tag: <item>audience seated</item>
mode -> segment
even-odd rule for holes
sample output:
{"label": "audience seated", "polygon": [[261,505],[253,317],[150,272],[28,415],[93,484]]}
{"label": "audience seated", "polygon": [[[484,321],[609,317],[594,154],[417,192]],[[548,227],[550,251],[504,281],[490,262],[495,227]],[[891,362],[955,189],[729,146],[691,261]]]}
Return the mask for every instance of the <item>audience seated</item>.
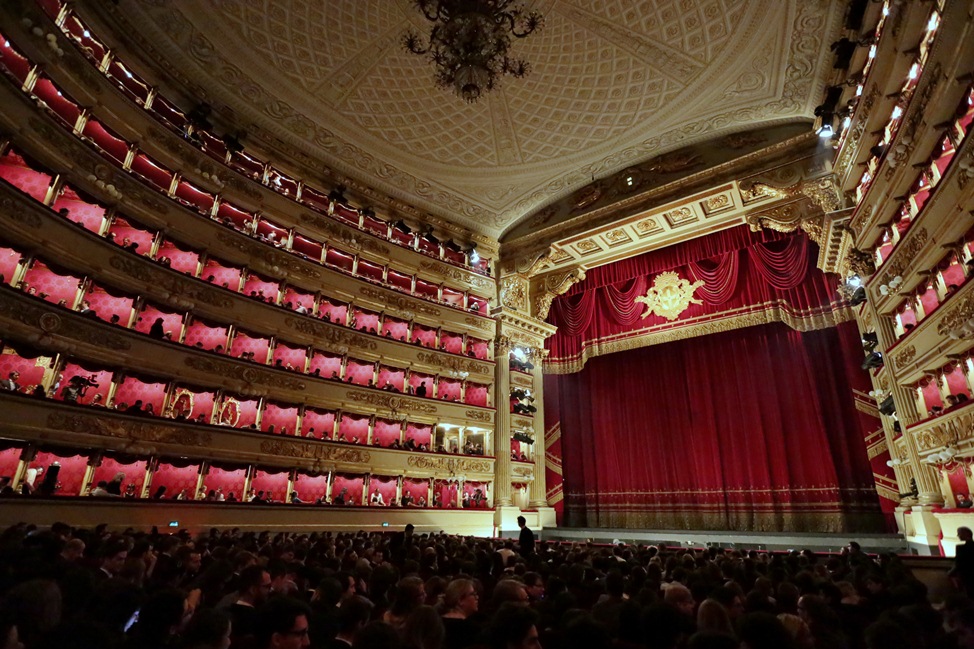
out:
{"label": "audience seated", "polygon": [[517,555],[510,541],[437,534],[393,533],[276,533],[213,529],[194,537],[184,530],[172,536],[157,531],[110,533],[103,527],[76,530],[59,523],[46,530],[21,523],[0,532],[0,640],[5,648],[96,647],[104,648],[165,647],[173,649],[303,647],[409,647],[442,649],[535,647],[657,649],[716,647],[759,649],[897,649],[901,647],[974,647],[974,603],[965,593],[950,595],[939,612],[930,605],[925,588],[894,555],[868,557],[853,542],[840,554],[822,558],[809,551],[772,554],[738,550],[539,543],[535,554]]}

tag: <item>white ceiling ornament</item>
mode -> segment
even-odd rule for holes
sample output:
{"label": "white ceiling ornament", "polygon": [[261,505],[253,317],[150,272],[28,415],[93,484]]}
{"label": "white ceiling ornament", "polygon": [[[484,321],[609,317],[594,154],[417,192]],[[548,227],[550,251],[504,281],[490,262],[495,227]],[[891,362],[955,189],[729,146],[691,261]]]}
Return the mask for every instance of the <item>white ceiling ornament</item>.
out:
{"label": "white ceiling ornament", "polygon": [[347,0],[325,3],[309,0],[211,0],[204,2],[141,0],[102,8],[128,46],[143,52],[145,65],[157,67],[250,128],[255,128],[285,156],[311,156],[330,168],[435,215],[493,237],[549,202],[601,177],[676,148],[757,126],[810,118],[829,70],[828,45],[841,27],[843,2],[832,0],[537,0],[526,5],[545,16],[544,30],[514,44],[515,55],[531,62],[531,75],[520,79],[506,78],[482,100],[472,105],[434,84],[431,65],[401,48],[402,33],[428,25],[410,0]]}

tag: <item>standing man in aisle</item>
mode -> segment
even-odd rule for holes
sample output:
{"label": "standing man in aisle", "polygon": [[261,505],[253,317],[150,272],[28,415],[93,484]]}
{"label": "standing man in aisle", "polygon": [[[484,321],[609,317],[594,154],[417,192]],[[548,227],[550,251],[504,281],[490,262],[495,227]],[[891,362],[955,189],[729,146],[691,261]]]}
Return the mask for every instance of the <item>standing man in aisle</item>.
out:
{"label": "standing man in aisle", "polygon": [[534,554],[535,537],[533,533],[526,525],[526,519],[522,516],[518,516],[517,521],[519,528],[520,526],[519,545],[519,550],[522,557],[528,557]]}

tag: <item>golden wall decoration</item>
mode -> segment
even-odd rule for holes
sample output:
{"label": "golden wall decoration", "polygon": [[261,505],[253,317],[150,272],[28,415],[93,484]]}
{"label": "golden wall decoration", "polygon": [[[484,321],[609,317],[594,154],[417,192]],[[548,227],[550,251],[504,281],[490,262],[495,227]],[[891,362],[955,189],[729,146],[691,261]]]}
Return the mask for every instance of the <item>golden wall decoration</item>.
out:
{"label": "golden wall decoration", "polygon": [[172,444],[180,446],[208,447],[212,445],[212,434],[178,426],[169,426],[139,421],[128,421],[110,417],[99,417],[77,414],[66,414],[58,412],[53,412],[48,415],[47,426],[53,429],[144,442]]}
{"label": "golden wall decoration", "polygon": [[360,294],[378,302],[405,312],[417,312],[436,317],[440,317],[441,309],[421,301],[415,300],[380,289],[367,286],[362,286],[359,290]]}
{"label": "golden wall decoration", "polygon": [[383,407],[396,412],[414,412],[433,414],[437,412],[437,406],[425,403],[420,399],[415,399],[399,395],[380,392],[374,393],[361,391],[348,391],[346,395],[346,399],[353,402],[362,403],[377,407]]}
{"label": "golden wall decoration", "polygon": [[654,279],[653,286],[649,288],[646,295],[635,298],[635,301],[645,304],[647,309],[640,317],[645,318],[654,313],[671,321],[677,319],[680,314],[692,304],[702,304],[701,300],[693,297],[694,291],[705,283],[702,279],[692,283],[680,277],[676,272],[668,271],[657,275]]}
{"label": "golden wall decoration", "polygon": [[487,411],[468,410],[464,413],[467,418],[475,421],[492,422],[493,418],[491,412]]}
{"label": "golden wall decoration", "polygon": [[259,384],[288,390],[301,391],[306,388],[306,382],[288,377],[283,369],[276,372],[257,369],[243,362],[227,361],[191,355],[184,358],[184,364],[193,369],[234,379],[250,384]]}
{"label": "golden wall decoration", "polygon": [[423,455],[410,455],[407,460],[407,465],[419,469],[439,470],[455,474],[464,472],[483,473],[491,473],[493,470],[491,461],[463,458],[434,457]]}
{"label": "golden wall decoration", "polygon": [[362,464],[367,463],[371,460],[371,455],[368,451],[356,448],[345,448],[317,443],[301,442],[279,439],[261,441],[260,447],[261,453],[278,456],[321,461],[329,461]]}

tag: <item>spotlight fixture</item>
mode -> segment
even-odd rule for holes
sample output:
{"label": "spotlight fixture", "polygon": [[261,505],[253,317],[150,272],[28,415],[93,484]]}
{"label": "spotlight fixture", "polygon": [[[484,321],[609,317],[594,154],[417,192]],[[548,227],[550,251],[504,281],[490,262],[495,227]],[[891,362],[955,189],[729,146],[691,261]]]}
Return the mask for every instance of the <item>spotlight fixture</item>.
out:
{"label": "spotlight fixture", "polygon": [[512,58],[508,52],[513,38],[523,38],[542,28],[543,18],[537,11],[527,12],[522,5],[514,5],[512,0],[414,0],[416,6],[433,25],[428,37],[424,38],[411,30],[404,35],[403,44],[406,50],[412,53],[425,56],[434,64],[436,84],[444,88],[453,88],[457,95],[468,102],[475,102],[486,92],[492,89],[500,76],[506,74],[520,78],[528,72],[529,64],[522,59]]}

